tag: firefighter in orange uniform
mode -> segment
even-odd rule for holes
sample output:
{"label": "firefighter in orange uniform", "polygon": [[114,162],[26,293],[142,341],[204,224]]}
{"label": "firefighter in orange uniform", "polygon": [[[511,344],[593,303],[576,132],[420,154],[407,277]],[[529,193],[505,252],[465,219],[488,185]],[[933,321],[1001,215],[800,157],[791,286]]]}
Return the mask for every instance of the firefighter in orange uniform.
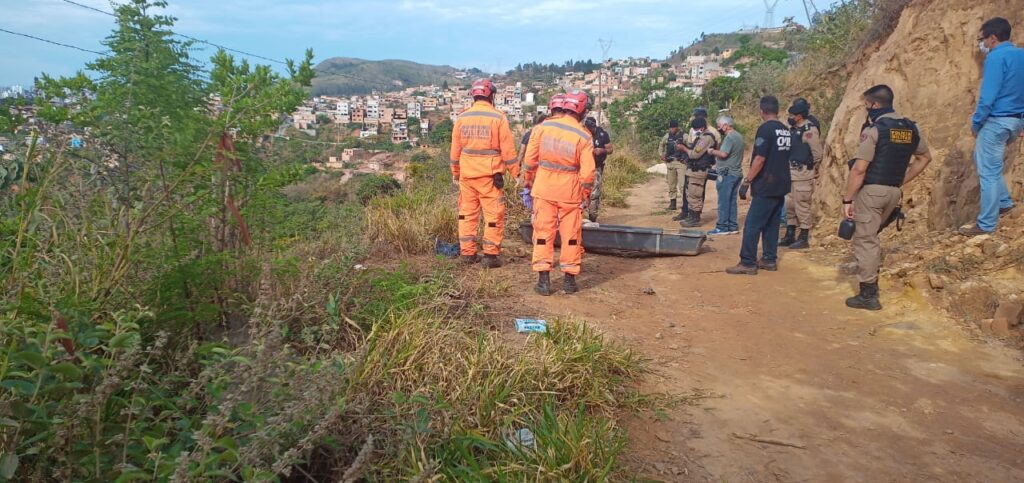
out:
{"label": "firefighter in orange uniform", "polygon": [[587,111],[589,99],[583,91],[574,91],[566,94],[561,108],[562,116],[551,119],[534,128],[524,160],[525,179],[534,201],[532,269],[539,274],[535,290],[542,295],[551,295],[550,272],[553,268],[556,229],[561,239],[559,269],[564,273],[563,288],[567,295],[578,291],[576,277],[579,273],[584,249],[582,242],[582,213],[592,191],[595,177],[595,164],[592,139],[581,123]]}
{"label": "firefighter in orange uniform", "polygon": [[459,187],[458,214],[458,227],[461,259],[468,264],[478,262],[477,234],[480,214],[482,209],[485,225],[482,243],[484,255],[481,265],[486,268],[496,268],[502,266],[499,258],[506,216],[504,192],[504,174],[506,170],[513,180],[517,178],[520,170],[512,136],[506,115],[494,108],[493,101],[496,88],[489,79],[479,79],[472,84],[471,93],[474,99],[473,105],[458,116],[453,128],[450,156],[452,179]]}

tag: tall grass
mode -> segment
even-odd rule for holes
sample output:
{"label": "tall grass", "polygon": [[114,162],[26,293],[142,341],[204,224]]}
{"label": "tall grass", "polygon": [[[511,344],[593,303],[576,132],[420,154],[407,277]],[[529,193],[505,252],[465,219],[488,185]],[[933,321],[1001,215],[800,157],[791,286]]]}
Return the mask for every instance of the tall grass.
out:
{"label": "tall grass", "polygon": [[622,145],[611,155],[606,160],[603,183],[602,204],[609,207],[627,207],[628,190],[633,187],[646,181],[650,175],[646,171],[647,166],[636,150],[627,145]]}
{"label": "tall grass", "polygon": [[410,189],[392,196],[373,199],[366,208],[366,236],[374,243],[376,250],[406,255],[423,254],[432,252],[436,237],[452,243],[457,239],[457,217],[454,195],[445,187],[431,187]]}

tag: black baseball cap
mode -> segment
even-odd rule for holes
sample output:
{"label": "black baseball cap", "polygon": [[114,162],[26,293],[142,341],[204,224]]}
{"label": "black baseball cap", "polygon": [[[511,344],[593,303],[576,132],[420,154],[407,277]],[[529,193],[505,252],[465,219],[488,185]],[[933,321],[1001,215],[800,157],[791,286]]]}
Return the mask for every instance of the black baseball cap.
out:
{"label": "black baseball cap", "polygon": [[707,127],[707,122],[705,118],[697,117],[691,121],[691,128],[696,129],[702,129]]}
{"label": "black baseball cap", "polygon": [[669,128],[678,128],[679,126],[679,122],[676,120],[674,119],[669,121]]}
{"label": "black baseball cap", "polygon": [[585,126],[590,127],[595,127],[597,126],[597,122],[595,118],[591,116],[588,116],[585,120],[584,122]]}
{"label": "black baseball cap", "polygon": [[701,117],[706,119],[708,115],[708,111],[703,107],[696,107],[693,111],[692,115],[699,118]]}
{"label": "black baseball cap", "polygon": [[806,116],[810,110],[810,105],[805,99],[801,98],[796,98],[790,108],[788,110],[789,114],[797,115],[797,114]]}

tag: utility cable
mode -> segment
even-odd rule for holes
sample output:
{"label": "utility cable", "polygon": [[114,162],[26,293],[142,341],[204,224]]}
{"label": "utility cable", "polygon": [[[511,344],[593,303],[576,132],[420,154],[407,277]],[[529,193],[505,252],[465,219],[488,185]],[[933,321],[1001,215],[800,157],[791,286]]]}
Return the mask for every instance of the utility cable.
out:
{"label": "utility cable", "polygon": [[[171,31],[172,34],[195,42],[204,44],[231,52],[287,66],[287,62],[280,60],[236,49],[187,35],[178,33]],[[71,0],[61,0],[66,3],[116,18],[117,16],[115,13],[107,11]]]}
{"label": "utility cable", "polygon": [[55,45],[95,54],[102,56],[106,56],[106,53],[84,48],[73,45],[50,40],[32,35],[11,31],[0,27],[0,32],[6,33],[31,39]]}

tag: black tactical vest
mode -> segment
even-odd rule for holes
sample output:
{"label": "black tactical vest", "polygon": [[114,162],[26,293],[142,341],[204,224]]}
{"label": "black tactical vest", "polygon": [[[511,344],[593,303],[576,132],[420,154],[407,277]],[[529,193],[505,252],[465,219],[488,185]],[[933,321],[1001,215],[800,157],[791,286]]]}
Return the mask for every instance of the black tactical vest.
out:
{"label": "black tactical vest", "polygon": [[878,140],[876,144],[874,158],[869,164],[864,182],[865,185],[873,184],[900,187],[904,180],[909,163],[920,142],[920,136],[916,124],[908,119],[896,119],[884,117],[876,120],[874,125],[878,131]]}
{"label": "black tactical vest", "polygon": [[710,139],[711,143],[708,148],[700,158],[696,159],[687,159],[687,167],[694,171],[705,171],[715,164],[715,157],[710,153],[710,149],[716,149],[717,147],[713,134],[706,131],[699,134],[690,147],[692,150],[700,139],[701,136],[706,136]]}
{"label": "black tactical vest", "polygon": [[804,134],[813,127],[810,122],[806,122],[803,126],[800,126],[791,128],[791,143],[790,166],[795,169],[804,168],[813,168],[814,162],[813,155],[809,144],[805,143],[803,139]]}
{"label": "black tactical vest", "polygon": [[681,130],[674,135],[668,132],[668,136],[666,148],[666,158],[673,160],[681,160],[686,154],[676,149],[676,144],[683,144],[685,140],[685,133]]}

